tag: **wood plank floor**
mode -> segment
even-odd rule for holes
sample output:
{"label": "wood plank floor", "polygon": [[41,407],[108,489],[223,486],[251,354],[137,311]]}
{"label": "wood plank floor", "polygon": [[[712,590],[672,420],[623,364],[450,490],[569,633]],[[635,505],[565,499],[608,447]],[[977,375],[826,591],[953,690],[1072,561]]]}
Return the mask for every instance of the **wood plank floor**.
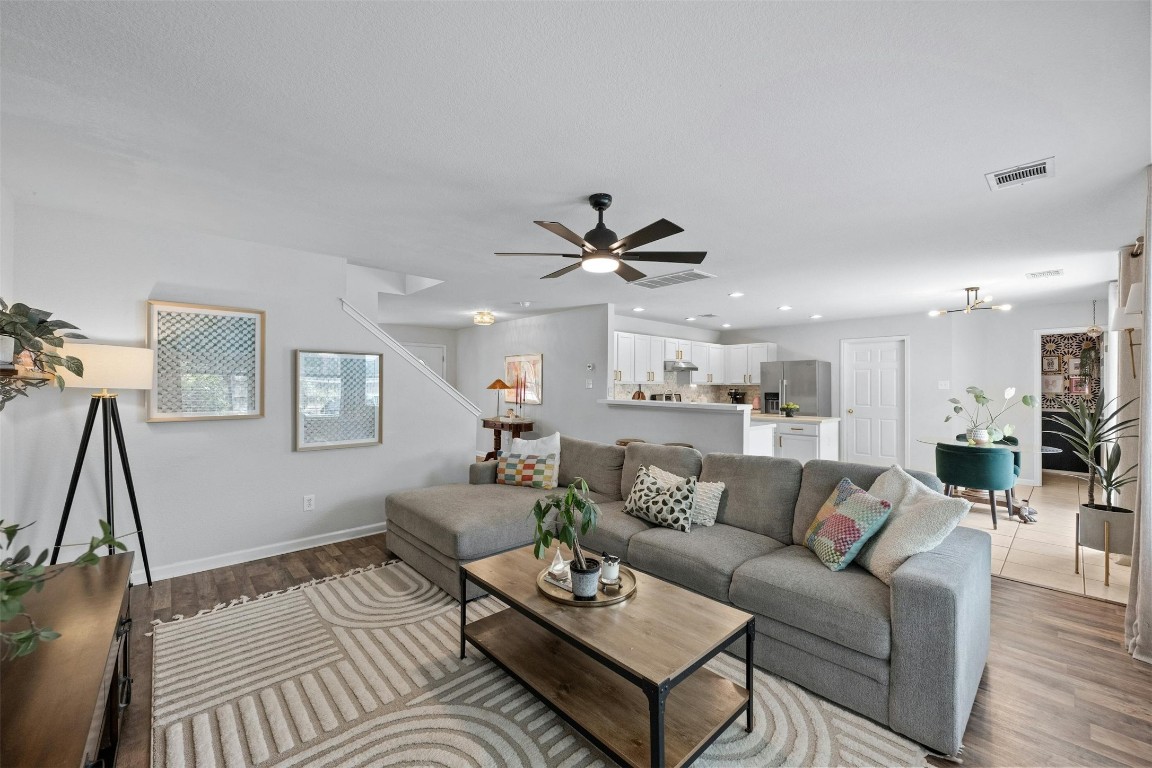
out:
{"label": "wood plank floor", "polygon": [[[965,766],[1152,766],[1152,667],[1132,660],[1123,650],[1123,606],[997,578],[992,579],[992,650],[967,731],[963,759]],[[150,762],[151,638],[145,637],[151,618],[166,620],[177,614],[189,615],[245,594],[251,596],[387,560],[391,557],[382,534],[158,582],[151,591],[143,585],[133,587],[132,673],[135,679],[134,694],[124,727],[118,767],[147,768]],[[933,764],[946,768],[956,764],[932,759]]]}

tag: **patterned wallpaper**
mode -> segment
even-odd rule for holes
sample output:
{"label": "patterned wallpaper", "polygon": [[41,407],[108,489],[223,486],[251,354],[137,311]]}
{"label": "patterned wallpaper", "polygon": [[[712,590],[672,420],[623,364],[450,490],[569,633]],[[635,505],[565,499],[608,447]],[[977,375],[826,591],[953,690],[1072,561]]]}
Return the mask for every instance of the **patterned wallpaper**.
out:
{"label": "patterned wallpaper", "polygon": [[[1061,410],[1060,402],[1073,405],[1087,397],[1092,404],[1100,394],[1101,384],[1099,378],[1079,369],[1084,342],[1093,342],[1092,336],[1082,333],[1041,335],[1041,409],[1046,410]],[[1096,347],[1100,346],[1099,340],[1095,340]]]}

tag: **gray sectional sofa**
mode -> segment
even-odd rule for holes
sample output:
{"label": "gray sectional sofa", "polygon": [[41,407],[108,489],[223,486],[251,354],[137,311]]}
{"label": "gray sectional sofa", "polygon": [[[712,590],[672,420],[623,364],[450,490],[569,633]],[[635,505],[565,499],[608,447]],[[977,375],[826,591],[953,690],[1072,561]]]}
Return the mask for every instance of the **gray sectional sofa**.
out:
{"label": "gray sectional sofa", "polygon": [[[628,565],[756,615],[755,664],[878,722],[944,755],[957,755],[988,653],[990,597],[990,537],[982,531],[957,527],[937,549],[911,557],[896,572],[890,587],[855,564],[840,572],[829,571],[801,542],[809,525],[838,482],[845,477],[867,489],[884,468],[816,459],[802,466],[794,460],[730,454],[701,455],[693,449],[637,443],[621,447],[562,437],[559,477],[561,487],[583,476],[602,512],[597,529],[581,540],[587,548],[620,555]],[[409,490],[392,494],[386,500],[389,548],[423,575],[459,599],[458,565],[531,543],[529,512],[535,499],[554,491],[495,484],[495,461],[471,466],[470,483]],[[727,484],[716,525],[682,532],[654,526],[621,511],[640,465]],[[910,473],[937,490],[942,486],[933,475]],[[742,641],[730,650],[742,653]]]}

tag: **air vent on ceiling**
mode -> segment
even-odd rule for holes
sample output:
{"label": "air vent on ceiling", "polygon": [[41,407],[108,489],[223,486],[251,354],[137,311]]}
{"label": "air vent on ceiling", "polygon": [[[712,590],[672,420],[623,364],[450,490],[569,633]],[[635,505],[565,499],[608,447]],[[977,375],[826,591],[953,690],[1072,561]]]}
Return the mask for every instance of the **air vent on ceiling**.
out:
{"label": "air vent on ceiling", "polygon": [[1053,269],[1050,270],[1026,273],[1026,278],[1031,279],[1038,279],[1058,277],[1063,275],[1064,273],[1062,269]]}
{"label": "air vent on ceiling", "polygon": [[1050,177],[1053,172],[1053,156],[1041,160],[986,174],[984,175],[991,190],[1020,185],[1033,181]]}
{"label": "air vent on ceiling", "polygon": [[715,277],[717,276],[693,269],[663,275],[649,277],[628,283],[631,285],[652,289],[660,288]]}
{"label": "air vent on ceiling", "polygon": [[714,318],[719,316],[713,313],[705,313],[707,314],[703,314],[697,315],[697,317],[702,318]]}

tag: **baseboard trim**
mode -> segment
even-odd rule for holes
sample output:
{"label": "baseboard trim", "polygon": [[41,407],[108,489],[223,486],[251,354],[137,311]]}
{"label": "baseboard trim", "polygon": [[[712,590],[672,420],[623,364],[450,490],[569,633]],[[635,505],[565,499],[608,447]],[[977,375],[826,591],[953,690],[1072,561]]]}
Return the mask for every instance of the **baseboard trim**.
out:
{"label": "baseboard trim", "polygon": [[[153,582],[247,562],[374,534],[386,532],[386,522],[380,522],[350,529],[346,529],[222,554],[200,559],[187,560],[152,568]],[[131,578],[133,584],[147,584],[141,560],[137,557],[134,564],[140,566],[132,571]]]}

